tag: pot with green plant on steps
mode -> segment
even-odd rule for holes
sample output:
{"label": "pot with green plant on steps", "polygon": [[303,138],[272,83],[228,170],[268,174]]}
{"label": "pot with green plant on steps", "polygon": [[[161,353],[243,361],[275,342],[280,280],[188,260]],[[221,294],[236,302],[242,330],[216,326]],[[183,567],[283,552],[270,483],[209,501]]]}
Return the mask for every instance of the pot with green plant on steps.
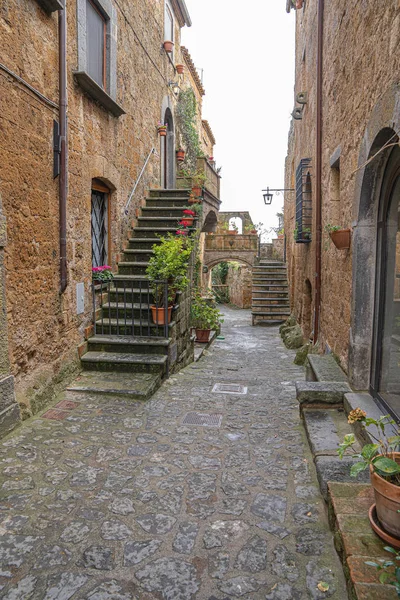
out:
{"label": "pot with green plant on steps", "polygon": [[[400,548],[400,454],[399,450],[400,444],[400,429],[393,419],[388,415],[381,416],[377,419],[369,418],[363,410],[356,408],[349,413],[347,421],[351,424],[359,422],[363,425],[368,435],[375,443],[364,445],[360,453],[353,448],[356,441],[354,434],[347,434],[337,450],[341,459],[349,448],[359,461],[352,465],[350,472],[352,477],[369,467],[371,483],[374,490],[376,513],[379,524],[373,518],[374,511],[370,512],[370,522],[374,531],[393,546]],[[395,435],[386,436],[385,431],[390,428]]]}
{"label": "pot with green plant on steps", "polygon": [[[154,322],[158,324],[166,324],[156,319],[165,319],[166,309],[166,301],[168,305],[167,314],[170,322],[173,306],[177,292],[186,290],[189,284],[188,273],[189,260],[194,246],[194,241],[189,237],[185,236],[173,235],[169,233],[166,237],[160,237],[160,243],[154,244],[152,248],[153,254],[150,259],[146,269],[146,273],[149,279],[149,284],[153,291],[154,304],[151,308]],[[165,284],[167,284],[167,293],[165,290]],[[162,315],[158,314],[162,311]]]}
{"label": "pot with green plant on steps", "polygon": [[223,322],[223,316],[218,309],[210,305],[210,300],[201,295],[200,291],[196,291],[192,299],[191,308],[191,321],[196,333],[196,342],[207,343],[209,340],[211,330],[219,330],[220,326]]}

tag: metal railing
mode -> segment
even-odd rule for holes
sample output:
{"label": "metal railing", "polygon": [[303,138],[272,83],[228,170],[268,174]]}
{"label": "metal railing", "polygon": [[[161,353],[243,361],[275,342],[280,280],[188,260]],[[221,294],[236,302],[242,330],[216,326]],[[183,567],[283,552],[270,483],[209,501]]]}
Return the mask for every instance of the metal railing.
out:
{"label": "metal railing", "polygon": [[144,164],[140,173],[130,194],[124,209],[124,214],[128,216],[128,211],[130,203],[133,197],[137,187],[145,170],[148,163],[152,154],[156,153],[154,146],[149,153]]}
{"label": "metal railing", "polygon": [[171,318],[172,306],[168,306],[168,283],[164,281],[149,282],[144,280],[118,279],[102,282],[92,283],[94,333],[98,335],[128,336],[137,337],[160,337],[168,339],[169,335],[169,322]]}

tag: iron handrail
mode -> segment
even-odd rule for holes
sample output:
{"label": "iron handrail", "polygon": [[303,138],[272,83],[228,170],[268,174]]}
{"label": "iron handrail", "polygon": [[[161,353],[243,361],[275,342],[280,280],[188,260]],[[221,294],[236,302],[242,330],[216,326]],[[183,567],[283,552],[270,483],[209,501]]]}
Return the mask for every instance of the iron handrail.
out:
{"label": "iron handrail", "polygon": [[140,173],[130,194],[127,202],[125,206],[124,211],[125,215],[128,215],[128,210],[129,206],[137,187],[144,172],[152,154],[156,153],[155,147],[153,147],[148,155]]}

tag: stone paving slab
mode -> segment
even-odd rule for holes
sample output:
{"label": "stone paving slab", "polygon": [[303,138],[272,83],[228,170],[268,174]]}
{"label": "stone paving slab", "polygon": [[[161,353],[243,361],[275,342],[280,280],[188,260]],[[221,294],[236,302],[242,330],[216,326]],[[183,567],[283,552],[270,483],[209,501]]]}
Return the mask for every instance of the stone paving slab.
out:
{"label": "stone paving slab", "polygon": [[[0,597],[9,600],[237,600],[303,600],[347,599],[341,564],[336,554],[305,433],[299,417],[294,382],[304,376],[303,368],[293,365],[294,352],[284,349],[277,328],[252,328],[250,311],[225,309],[224,340],[216,341],[203,358],[169,379],[148,402],[86,392],[64,392],[56,400],[68,415],[63,420],[34,417],[0,442]],[[182,424],[188,412],[223,416],[220,428]],[[236,383],[248,388],[244,395],[211,392],[216,383]],[[325,593],[317,588],[322,581],[330,586]]]}

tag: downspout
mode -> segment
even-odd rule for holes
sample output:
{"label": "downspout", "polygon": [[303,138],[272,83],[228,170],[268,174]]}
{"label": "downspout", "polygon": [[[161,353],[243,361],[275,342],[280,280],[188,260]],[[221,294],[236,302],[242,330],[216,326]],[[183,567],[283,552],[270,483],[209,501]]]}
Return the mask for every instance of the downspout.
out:
{"label": "downspout", "polygon": [[59,108],[60,130],[60,166],[59,189],[59,233],[60,255],[60,294],[64,292],[67,286],[67,262],[66,239],[66,228],[67,224],[66,211],[68,183],[67,174],[68,156],[67,133],[67,92],[66,73],[67,69],[66,50],[66,37],[67,33],[66,16],[66,0],[64,0],[64,8],[58,11],[59,37]]}
{"label": "downspout", "polygon": [[316,196],[316,239],[315,272],[315,300],[314,323],[314,334],[313,341],[315,345],[318,340],[319,334],[321,295],[321,274],[322,270],[321,265],[322,237],[322,109],[323,77],[323,34],[324,12],[324,0],[318,0],[318,29],[317,52],[317,88],[316,111]]}

